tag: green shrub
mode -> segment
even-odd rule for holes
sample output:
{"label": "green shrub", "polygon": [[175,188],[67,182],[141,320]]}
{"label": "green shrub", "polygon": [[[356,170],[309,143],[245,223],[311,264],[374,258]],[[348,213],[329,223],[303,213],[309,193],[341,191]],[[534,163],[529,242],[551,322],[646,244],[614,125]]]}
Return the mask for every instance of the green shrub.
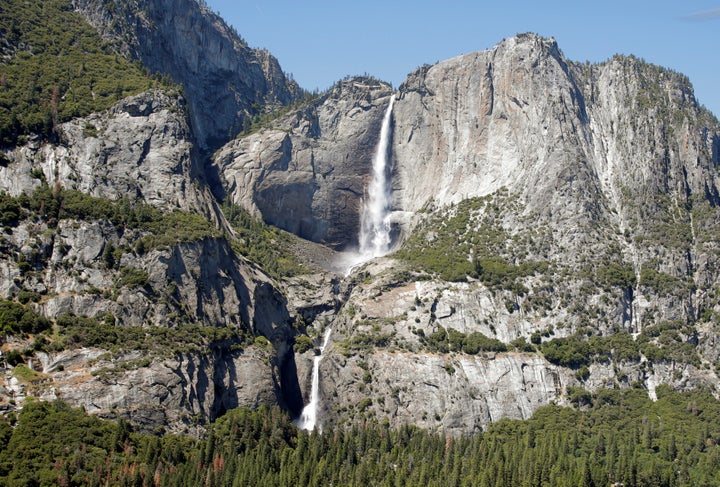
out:
{"label": "green shrub", "polygon": [[37,314],[29,308],[21,304],[6,300],[0,298],[0,327],[1,333],[5,335],[32,334],[41,333],[50,329],[52,325],[50,321],[46,318]]}
{"label": "green shrub", "polygon": [[[154,248],[163,247],[210,238],[217,238],[222,234],[213,223],[200,215],[176,210],[166,213],[157,208],[141,202],[133,203],[125,199],[115,201],[94,197],[78,191],[65,189],[58,185],[51,188],[45,183],[36,188],[31,196],[22,195],[18,197],[0,196],[0,201],[4,200],[9,205],[17,206],[29,217],[44,219],[50,227],[56,225],[59,219],[75,219],[88,221],[101,220],[109,221],[117,226],[140,230],[146,234],[134,246],[144,253]],[[109,268],[114,268],[122,252],[111,243],[107,244],[103,254],[103,260]]]}
{"label": "green shrub", "polygon": [[12,366],[16,366],[19,364],[24,363],[23,354],[18,350],[13,349],[9,350],[5,353],[5,359],[7,363]]}
{"label": "green shrub", "polygon": [[[56,349],[80,347],[95,347],[112,351],[136,350],[163,356],[172,356],[178,353],[198,352],[207,353],[211,351],[211,346],[220,344],[227,349],[235,349],[253,341],[247,329],[243,328],[218,327],[193,324],[180,324],[170,327],[149,326],[145,327],[116,325],[113,316],[99,318],[83,317],[68,313],[57,318],[58,335],[60,339],[53,344]],[[261,337],[257,342],[264,348],[269,342]]]}
{"label": "green shrub", "polygon": [[490,338],[479,332],[472,332],[464,337],[462,344],[462,351],[468,354],[476,354],[482,351],[503,352],[507,351],[506,345],[498,339]]}
{"label": "green shrub", "polygon": [[[595,335],[588,337],[578,335],[562,338],[557,338],[541,343],[539,347],[546,359],[554,364],[575,369],[581,369],[594,362],[606,362],[612,360],[616,362],[636,362],[640,360],[641,345],[634,341],[631,335],[625,330],[621,330],[606,336]],[[587,376],[586,372],[582,369],[581,376]]]}
{"label": "green shrub", "polygon": [[22,213],[22,209],[18,199],[11,196],[4,192],[0,192],[0,226],[16,226]]}
{"label": "green shrub", "polygon": [[468,335],[451,328],[438,327],[436,331],[428,335],[418,333],[421,342],[428,350],[441,353],[458,352],[474,355],[484,351],[489,352],[503,352],[507,351],[507,346],[499,340],[490,338],[479,332],[473,332]]}
{"label": "green shrub", "polygon": [[635,286],[636,282],[636,275],[631,265],[626,263],[620,263],[613,262],[601,265],[595,269],[593,279],[598,285],[606,290],[609,290],[614,287],[624,288],[631,288]]}
{"label": "green shrub", "polygon": [[524,337],[520,337],[510,342],[510,346],[514,349],[521,352],[527,352],[525,353],[533,352],[536,350],[533,344],[527,342]]}
{"label": "green shrub", "polygon": [[291,276],[296,275],[304,271],[303,267],[295,257],[292,249],[293,237],[286,232],[268,225],[251,215],[244,209],[236,205],[227,202],[222,205],[223,213],[235,232],[236,236],[232,241],[232,246],[235,251],[260,265],[264,271],[274,277]]}
{"label": "green shrub", "polygon": [[500,215],[515,208],[513,199],[504,188],[493,195],[480,198],[469,198],[449,207],[440,209],[432,213],[416,227],[413,233],[405,242],[396,255],[420,270],[437,275],[441,279],[448,281],[466,281],[468,277],[478,279],[490,288],[509,290],[521,296],[529,291],[519,280],[524,277],[546,273],[549,268],[548,262],[529,262],[510,263],[503,255],[508,253],[506,243],[512,239],[503,228]]}
{"label": "green shrub", "polygon": [[546,359],[551,363],[565,367],[576,369],[589,364],[591,360],[592,351],[587,341],[583,340],[578,337],[571,337],[567,338],[555,338],[541,344],[541,350]]}
{"label": "green shrub", "polygon": [[682,295],[688,285],[681,279],[666,273],[657,270],[647,265],[643,265],[641,269],[640,281],[640,285],[653,291],[660,296],[664,296],[680,292]]}
{"label": "green shrub", "polygon": [[592,405],[592,396],[590,392],[585,389],[581,387],[569,386],[567,389],[568,400],[577,407],[581,406]]}
{"label": "green shrub", "polygon": [[314,347],[313,340],[309,336],[305,335],[299,335],[295,337],[295,342],[293,348],[296,353],[303,353],[310,350]]}
{"label": "green shrub", "polygon": [[21,289],[17,295],[17,300],[22,304],[26,304],[30,302],[37,302],[42,298],[39,292],[32,291],[25,289]]}
{"label": "green shrub", "polygon": [[141,269],[129,266],[120,269],[120,278],[118,284],[119,286],[131,288],[140,287],[145,287],[149,286],[149,277],[147,272]]}

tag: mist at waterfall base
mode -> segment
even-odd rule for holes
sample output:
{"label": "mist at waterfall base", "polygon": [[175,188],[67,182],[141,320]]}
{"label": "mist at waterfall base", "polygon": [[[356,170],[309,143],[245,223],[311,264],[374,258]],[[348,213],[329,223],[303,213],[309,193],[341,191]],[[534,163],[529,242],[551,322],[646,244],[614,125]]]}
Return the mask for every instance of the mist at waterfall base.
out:
{"label": "mist at waterfall base", "polygon": [[354,268],[374,258],[384,256],[391,250],[392,240],[391,233],[392,229],[391,216],[392,194],[391,178],[392,170],[391,144],[392,138],[392,118],[395,95],[392,95],[388,106],[383,117],[378,144],[374,156],[372,166],[372,175],[362,207],[360,218],[360,231],[358,237],[359,250],[344,252],[340,259],[340,265],[349,273]]}
{"label": "mist at waterfall base", "polygon": [[319,398],[319,365],[323,357],[323,353],[328,343],[332,331],[329,327],[325,332],[323,342],[319,350],[319,354],[314,357],[312,372],[311,395],[310,401],[303,409],[300,416],[295,422],[298,427],[305,430],[310,431],[314,430],[317,422],[317,413]]}

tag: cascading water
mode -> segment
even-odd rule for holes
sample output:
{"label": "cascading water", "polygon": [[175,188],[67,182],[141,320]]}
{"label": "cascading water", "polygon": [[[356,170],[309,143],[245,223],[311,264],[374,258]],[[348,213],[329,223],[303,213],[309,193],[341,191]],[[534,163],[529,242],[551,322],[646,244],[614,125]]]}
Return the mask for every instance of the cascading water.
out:
{"label": "cascading water", "polygon": [[389,154],[389,147],[391,140],[391,124],[393,107],[396,95],[392,95],[383,119],[379,141],[373,161],[373,169],[372,178],[368,188],[368,197],[363,206],[361,217],[361,226],[359,238],[359,250],[362,258],[367,259],[384,255],[390,250],[391,238],[390,211],[392,200],[390,181],[392,159]]}
{"label": "cascading water", "polygon": [[322,345],[319,350],[319,355],[315,356],[313,362],[311,393],[311,401],[304,407],[299,419],[297,420],[296,425],[300,428],[311,432],[315,428],[317,419],[317,408],[319,400],[319,365],[331,334],[331,330],[329,327],[325,333]]}
{"label": "cascading water", "polygon": [[[373,169],[371,181],[368,188],[368,197],[364,203],[361,214],[359,241],[359,255],[355,254],[349,261],[345,262],[348,274],[356,266],[372,258],[384,255],[389,252],[391,243],[391,226],[390,221],[391,197],[390,176],[392,171],[390,152],[392,114],[395,98],[392,94],[390,101],[383,118],[378,145],[373,161]],[[331,333],[331,329],[327,328],[319,355],[315,356],[313,361],[311,394],[310,401],[303,409],[302,413],[295,423],[299,428],[311,431],[316,427],[319,398],[319,366],[321,361]]]}

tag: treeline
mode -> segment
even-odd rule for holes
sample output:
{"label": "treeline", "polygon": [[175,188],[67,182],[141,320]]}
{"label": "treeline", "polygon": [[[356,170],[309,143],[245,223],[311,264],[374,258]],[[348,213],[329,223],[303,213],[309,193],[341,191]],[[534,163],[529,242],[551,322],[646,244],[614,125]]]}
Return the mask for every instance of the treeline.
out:
{"label": "treeline", "polygon": [[463,333],[451,328],[447,328],[440,326],[434,331],[427,336],[422,329],[416,329],[413,331],[419,338],[421,344],[429,351],[442,353],[455,352],[460,352],[472,355],[476,355],[482,351],[497,352],[504,352],[509,349],[504,343],[497,339],[488,337],[480,332],[472,332],[468,334]]}
{"label": "treeline", "polygon": [[101,38],[72,7],[71,2],[64,0],[44,0],[40,2],[28,2],[21,0],[4,0],[0,16],[0,145],[14,145],[23,134],[36,133],[51,137],[58,123],[106,109],[120,99],[153,87],[170,87],[171,83],[156,76],[151,77],[145,69],[111,52],[105,47]]}
{"label": "treeline", "polygon": [[691,326],[680,322],[665,321],[655,324],[646,326],[636,339],[626,330],[617,330],[608,336],[577,334],[561,338],[554,338],[541,343],[538,333],[531,335],[531,342],[538,344],[538,348],[547,360],[554,364],[575,369],[597,362],[639,362],[644,355],[650,362],[675,362],[691,364],[697,367],[701,366],[701,360],[692,338],[694,334]]}
{"label": "treeline", "polygon": [[394,430],[386,424],[369,423],[343,430],[325,430],[322,434],[299,431],[279,408],[233,409],[209,427],[206,438],[198,440],[170,435],[159,437],[134,432],[127,422],[108,422],[91,417],[60,402],[28,404],[19,415],[15,429],[0,423],[0,483],[12,486],[46,485],[193,486],[295,485],[314,486],[339,485],[418,486],[601,486],[619,483],[625,486],[720,486],[720,447],[720,403],[707,391],[677,393],[660,386],[656,403],[648,399],[646,390],[601,390],[594,394],[586,393],[583,408],[568,408],[552,405],[541,408],[529,421],[503,420],[489,426],[487,431],[468,437],[452,437],[406,425]]}

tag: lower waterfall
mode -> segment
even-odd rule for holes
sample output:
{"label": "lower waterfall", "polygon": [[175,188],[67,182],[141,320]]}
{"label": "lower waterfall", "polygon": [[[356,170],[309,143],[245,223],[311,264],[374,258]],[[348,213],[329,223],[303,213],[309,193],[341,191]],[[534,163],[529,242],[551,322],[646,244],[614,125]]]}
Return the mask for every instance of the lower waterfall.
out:
{"label": "lower waterfall", "polygon": [[309,403],[304,407],[300,416],[295,424],[300,428],[311,432],[315,427],[317,422],[317,410],[319,399],[319,364],[323,357],[323,353],[329,340],[332,331],[329,327],[325,333],[322,345],[319,350],[320,353],[314,357],[312,373],[311,398]]}

